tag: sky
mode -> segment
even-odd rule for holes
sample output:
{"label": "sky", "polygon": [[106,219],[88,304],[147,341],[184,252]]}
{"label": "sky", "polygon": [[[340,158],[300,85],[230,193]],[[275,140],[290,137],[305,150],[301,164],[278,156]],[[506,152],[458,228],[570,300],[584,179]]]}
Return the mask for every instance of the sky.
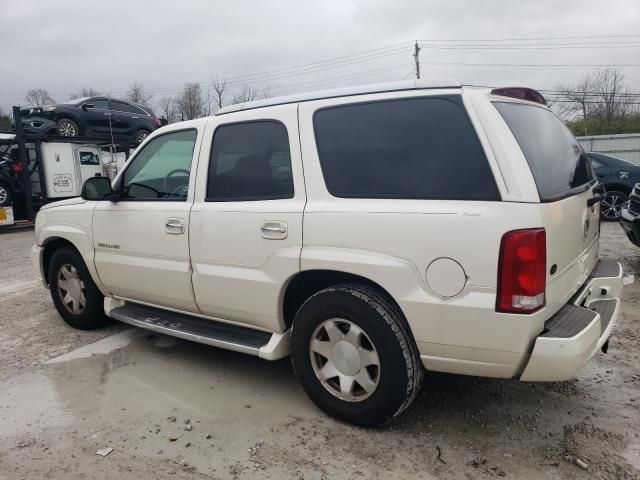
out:
{"label": "sky", "polygon": [[31,88],[46,88],[55,100],[62,101],[84,86],[117,97],[124,97],[132,82],[141,83],[153,97],[152,104],[167,96],[175,96],[186,82],[199,82],[206,92],[213,77],[228,79],[228,100],[246,83],[256,90],[269,90],[271,96],[350,85],[414,78],[413,43],[420,40],[421,76],[454,79],[471,84],[499,86],[521,85],[539,89],[555,89],[561,84],[576,84],[587,71],[597,70],[597,65],[615,65],[625,76],[628,90],[640,92],[640,0],[445,0],[363,0],[283,1],[207,0],[102,1],[70,0],[43,1],[27,0],[0,0],[0,108],[6,111],[12,105],[26,105],[25,94]]}

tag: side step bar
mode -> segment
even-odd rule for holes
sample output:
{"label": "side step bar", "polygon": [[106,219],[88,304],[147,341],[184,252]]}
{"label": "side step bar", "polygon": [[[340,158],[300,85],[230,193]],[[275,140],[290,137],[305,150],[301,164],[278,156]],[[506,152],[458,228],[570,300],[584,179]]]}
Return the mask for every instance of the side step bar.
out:
{"label": "side step bar", "polygon": [[213,320],[198,317],[133,303],[127,302],[122,305],[108,310],[109,316],[122,322],[152,331],[196,342],[273,360],[284,357],[288,354],[288,336],[286,332],[283,334],[271,333]]}

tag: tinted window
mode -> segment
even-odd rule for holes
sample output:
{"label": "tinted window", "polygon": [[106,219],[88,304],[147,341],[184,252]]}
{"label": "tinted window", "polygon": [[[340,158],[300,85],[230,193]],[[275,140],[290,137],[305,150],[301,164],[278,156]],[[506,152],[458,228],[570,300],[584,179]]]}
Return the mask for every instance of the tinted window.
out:
{"label": "tinted window", "polygon": [[541,200],[546,201],[555,200],[571,194],[576,189],[583,189],[593,178],[593,172],[589,165],[588,158],[573,136],[561,121],[548,109],[535,106],[515,103],[495,102],[494,104],[512,131],[524,154],[534,177]]}
{"label": "tinted window", "polygon": [[288,135],[285,125],[275,121],[260,121],[254,122],[234,124],[218,127],[215,132],[212,146],[207,193],[207,201],[221,201],[264,200],[292,198],[294,194]]}
{"label": "tinted window", "polygon": [[197,132],[193,130],[182,131],[170,133],[154,138],[135,157],[124,173],[123,182],[123,199],[166,200],[185,200],[187,196],[191,165]]}
{"label": "tinted window", "polygon": [[498,200],[499,194],[491,170],[475,132],[462,106],[459,96],[450,96],[388,101],[351,105],[320,110],[313,116],[317,146],[326,186],[332,195],[340,197],[424,199]]}
{"label": "tinted window", "polygon": [[134,112],[132,106],[126,103],[117,101],[112,101],[112,110],[116,111],[125,112]]}
{"label": "tinted window", "polygon": [[92,99],[87,102],[88,104],[92,104],[94,109],[108,110],[108,101],[104,99]]}

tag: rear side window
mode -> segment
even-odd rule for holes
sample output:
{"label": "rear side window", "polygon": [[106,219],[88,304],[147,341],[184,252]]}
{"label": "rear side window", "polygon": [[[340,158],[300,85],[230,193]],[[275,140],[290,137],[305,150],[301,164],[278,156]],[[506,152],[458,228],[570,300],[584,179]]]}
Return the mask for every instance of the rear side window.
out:
{"label": "rear side window", "polygon": [[496,108],[508,125],[520,146],[534,177],[540,197],[542,201],[554,201],[585,190],[594,178],[587,156],[564,124],[548,109],[531,105],[502,102],[493,102]]}
{"label": "rear side window", "polygon": [[294,190],[288,134],[285,125],[276,121],[256,121],[219,126],[215,131],[211,153],[207,191],[207,201],[251,201],[293,198]]}
{"label": "rear side window", "polygon": [[328,191],[336,197],[368,198],[489,200],[500,200],[499,193],[482,147],[458,96],[443,96],[385,101],[326,108],[314,113],[314,127],[321,166]]}

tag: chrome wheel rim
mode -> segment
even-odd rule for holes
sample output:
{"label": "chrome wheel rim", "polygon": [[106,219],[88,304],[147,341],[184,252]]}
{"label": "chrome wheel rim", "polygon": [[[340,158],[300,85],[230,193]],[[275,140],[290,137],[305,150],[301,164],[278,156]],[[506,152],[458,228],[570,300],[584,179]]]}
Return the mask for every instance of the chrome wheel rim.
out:
{"label": "chrome wheel rim", "polygon": [[8,192],[4,187],[0,185],[0,205],[4,205],[7,202],[8,198]]}
{"label": "chrome wheel rim", "polygon": [[57,287],[59,298],[66,309],[71,313],[75,315],[81,314],[84,310],[86,305],[85,286],[81,278],[77,269],[73,265],[65,264],[58,269],[57,280]]}
{"label": "chrome wheel rim", "polygon": [[138,132],[137,139],[139,143],[141,142],[149,135],[148,132],[144,131]]}
{"label": "chrome wheel rim", "polygon": [[74,123],[69,121],[64,120],[60,122],[58,127],[59,135],[64,136],[72,137],[77,135],[77,130],[75,125]]}
{"label": "chrome wheel rim", "polygon": [[325,389],[337,398],[350,402],[362,401],[371,396],[377,389],[380,378],[380,360],[376,349],[373,343],[364,331],[357,324],[345,319],[333,318],[324,321],[316,328],[310,340],[309,351],[312,367],[317,378]]}
{"label": "chrome wheel rim", "polygon": [[605,197],[602,201],[602,208],[601,206],[602,215],[609,219],[615,219],[619,218],[621,214],[621,210],[623,206],[627,201],[627,196],[620,192],[608,192]]}

